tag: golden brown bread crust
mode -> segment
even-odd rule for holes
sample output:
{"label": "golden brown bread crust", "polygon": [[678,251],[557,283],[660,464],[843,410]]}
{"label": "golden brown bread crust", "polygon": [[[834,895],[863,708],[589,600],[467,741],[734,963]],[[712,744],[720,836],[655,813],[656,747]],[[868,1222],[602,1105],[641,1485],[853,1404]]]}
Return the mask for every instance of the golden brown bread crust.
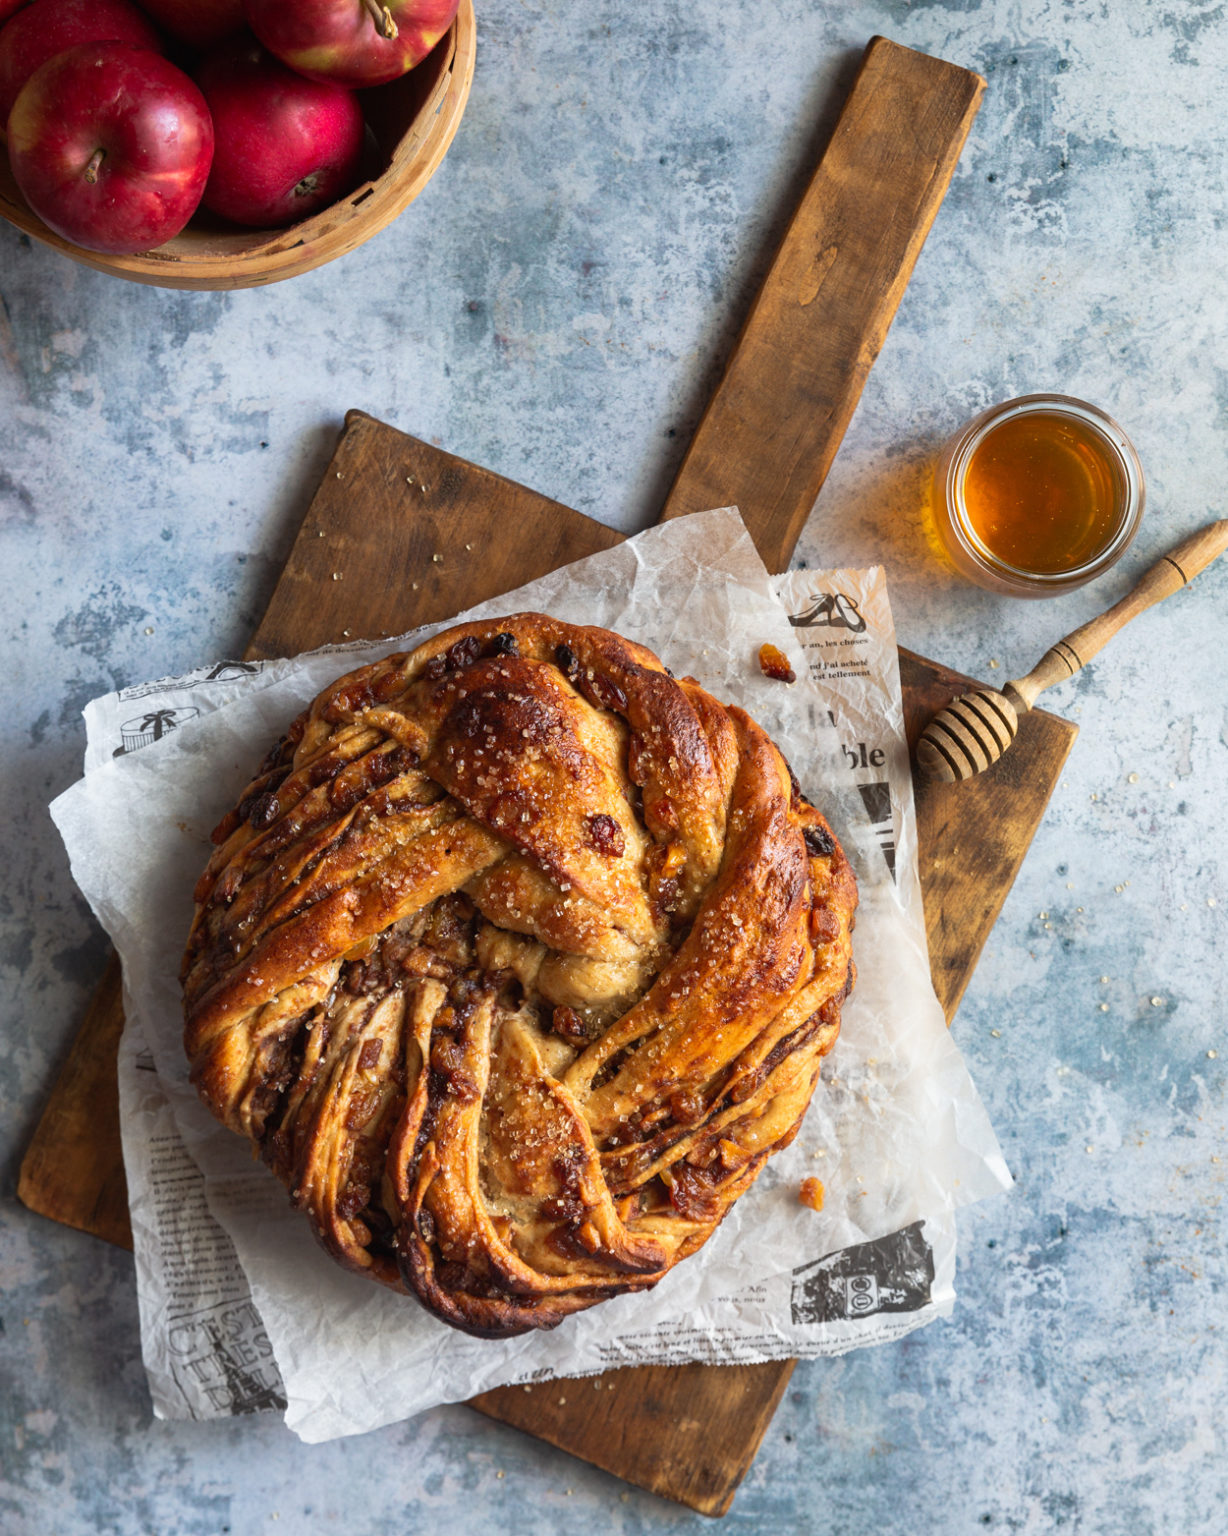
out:
{"label": "golden brown bread crust", "polygon": [[299,717],[215,835],[184,960],[185,1043],[195,1084],[219,1120],[252,1139],[339,1262],[416,1296],[438,1316],[471,1333],[501,1337],[544,1326],[617,1293],[648,1288],[703,1243],[772,1153],[792,1141],[839,1028],[840,1007],[852,984],[853,873],[822,816],[801,795],[784,760],[759,726],[619,635],[528,614],[453,628],[418,648],[341,677]]}

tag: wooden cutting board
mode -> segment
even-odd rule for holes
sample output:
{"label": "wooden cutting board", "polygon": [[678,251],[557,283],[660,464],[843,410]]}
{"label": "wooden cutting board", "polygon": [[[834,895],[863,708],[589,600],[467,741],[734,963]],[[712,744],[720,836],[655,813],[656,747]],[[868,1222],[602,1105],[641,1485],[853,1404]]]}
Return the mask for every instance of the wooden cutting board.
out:
{"label": "wooden cutting board", "polygon": [[[784,569],[830,464],[948,182],[984,86],[978,76],[876,38],[679,473],[663,516],[737,503],[771,569]],[[619,541],[617,533],[538,494],[352,411],[249,652],[252,657],[281,656],[353,635],[393,634],[449,615]],[[630,1481],[713,1515],[727,1509],[787,1384],[793,1361],[753,1366],[624,1369],[589,1382],[496,1390],[473,1405]],[[919,843],[932,968],[939,999],[950,1019],[1046,806],[1076,730],[1042,711],[1031,711],[1010,753],[988,773],[962,786],[918,786]],[[30,1208],[119,1244],[131,1246],[119,1133],[114,1061],[122,1022],[119,964],[112,960],[62,1071],[22,1166],[18,1195]],[[900,652],[910,741],[930,715],[973,681],[937,664]]]}

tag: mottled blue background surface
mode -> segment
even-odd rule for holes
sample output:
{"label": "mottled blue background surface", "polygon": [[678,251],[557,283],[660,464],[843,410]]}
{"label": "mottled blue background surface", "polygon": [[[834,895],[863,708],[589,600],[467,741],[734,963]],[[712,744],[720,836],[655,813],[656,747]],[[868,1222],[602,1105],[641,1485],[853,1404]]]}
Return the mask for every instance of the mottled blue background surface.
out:
{"label": "mottled blue background surface", "polygon": [[[692,0],[678,8],[609,0],[479,0],[480,55],[469,111],[441,171],[399,223],[341,262],[267,291],[182,295],[112,281],[0,228],[0,513],[4,520],[3,880],[0,884],[0,1138],[0,1529],[9,1533],[473,1532],[518,1528],[632,1533],[700,1529],[707,1523],[458,1407],[361,1439],[306,1449],[270,1418],[217,1427],[153,1423],[142,1375],[130,1257],[28,1213],[13,1198],[19,1160],[102,965],[107,945],[74,890],[45,805],[80,772],[82,704],[93,694],[240,650],[260,614],[346,409],[355,405],[629,531],[651,522],[757,281],[868,38],[877,32],[984,72],[990,88],[945,203],[798,552],[810,562],[887,562],[901,642],[980,676],[1019,676],[1052,640],[1120,596],[1152,557],[1227,508],[1228,15],[1211,3],[814,3],[810,0]],[[957,1314],[897,1345],[800,1367],[725,1526],[735,1532],[1222,1532],[1225,1528],[1224,1019],[1228,561],[1136,624],[1048,703],[1083,727],[1074,754],[954,1025],[1019,1184],[965,1219]],[[930,554],[922,506],[927,457],[956,424],[995,398],[1057,388],[1106,406],[1134,437],[1149,478],[1150,506],[1134,550],[1101,583],[1046,605],[1011,603],[963,585]]]}

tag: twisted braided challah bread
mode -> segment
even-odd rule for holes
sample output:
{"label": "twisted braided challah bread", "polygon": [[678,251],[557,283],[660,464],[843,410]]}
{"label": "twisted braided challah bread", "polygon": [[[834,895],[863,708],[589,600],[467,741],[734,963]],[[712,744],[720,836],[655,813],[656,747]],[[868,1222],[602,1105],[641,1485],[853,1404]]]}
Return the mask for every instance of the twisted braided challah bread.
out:
{"label": "twisted braided challah bread", "polygon": [[847,860],[766,734],[739,709],[723,707],[692,680],[676,681],[651,653],[612,633],[530,614],[458,627],[334,682],[298,719],[216,833],[183,966],[187,1051],[198,1090],[223,1123],[252,1139],[339,1262],[416,1296],[439,1317],[475,1335],[502,1336],[546,1326],[615,1294],[647,1288],[701,1246],[771,1153],[792,1141],[834,1038],[853,975],[850,936],[857,889]]}

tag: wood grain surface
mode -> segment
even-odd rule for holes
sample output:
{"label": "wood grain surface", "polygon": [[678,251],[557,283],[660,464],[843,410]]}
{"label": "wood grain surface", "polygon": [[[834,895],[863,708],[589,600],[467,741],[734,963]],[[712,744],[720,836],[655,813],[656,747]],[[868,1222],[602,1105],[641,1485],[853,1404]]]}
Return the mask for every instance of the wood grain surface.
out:
{"label": "wood grain surface", "polygon": [[878,37],[871,41],[835,130],[795,213],[681,466],[664,515],[673,516],[730,503],[738,505],[769,569],[784,569],[821,488],[946,190],[984,92],[981,76]]}
{"label": "wood grain surface", "polygon": [[30,1209],[131,1250],[132,1241],[121,1145],[116,1060],[123,1025],[121,965],[113,951],[21,1164],[17,1195]]}
{"label": "wood grain surface", "polygon": [[248,650],[251,658],[283,657],[354,634],[376,638],[441,620],[621,541],[621,534],[507,479],[389,428],[361,412],[349,412],[341,442],[307,514],[267,610]]}
{"label": "wood grain surface", "polygon": [[[784,568],[826,473],[949,179],[984,84],[977,76],[875,38],[833,136],[669,496],[666,516],[736,502],[770,566]],[[612,530],[445,452],[352,411],[249,654],[272,657],[358,634],[378,636],[444,617],[619,540]],[[671,1367],[617,1371],[592,1381],[498,1390],[475,1400],[474,1406],[641,1486],[714,1515],[727,1509],[786,1386],[792,1361],[751,1367]],[[919,788],[918,811],[923,885],[936,988],[949,1019],[1030,841],[1075,733],[1064,721],[1034,711],[1005,771],[1002,764],[970,785]],[[37,1211],[122,1242],[127,1226],[113,1196],[122,1176],[111,1131],[119,989],[100,995],[61,1077],[23,1168],[22,1199]],[[933,663],[901,654],[910,730],[972,681]]]}
{"label": "wood grain surface", "polygon": [[[1019,734],[1007,755],[975,779],[959,784],[940,784],[914,777],[922,887],[933,985],[949,1022],[953,1018],[992,927],[1019,870],[1077,734],[1076,725],[1047,713],[1034,710],[1020,722]],[[973,679],[901,649],[900,658],[906,733],[911,748],[934,713],[977,684]],[[959,792],[985,786],[975,801]],[[1007,815],[1002,825],[990,825],[1002,809]]]}

